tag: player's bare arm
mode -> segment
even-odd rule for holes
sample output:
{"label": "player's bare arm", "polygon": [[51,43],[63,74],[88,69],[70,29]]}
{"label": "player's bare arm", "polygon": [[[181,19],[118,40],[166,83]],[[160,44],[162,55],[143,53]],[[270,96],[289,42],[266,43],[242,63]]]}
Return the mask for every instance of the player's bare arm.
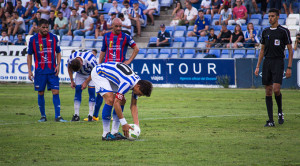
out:
{"label": "player's bare arm", "polygon": [[57,65],[55,69],[55,73],[57,73],[54,75],[58,76],[60,69],[61,57],[61,53],[57,53]]}
{"label": "player's bare arm", "polygon": [[134,59],[138,53],[139,51],[139,49],[137,45],[136,45],[132,48],[134,49],[132,54],[130,58],[128,60],[124,61],[124,64],[128,64],[127,65],[131,63]]}
{"label": "player's bare arm", "polygon": [[137,103],[137,99],[132,95],[130,109],[131,109],[131,113],[133,118],[134,124],[138,125],[139,126],[138,111]]}
{"label": "player's bare arm", "polygon": [[293,56],[293,51],[292,46],[293,45],[289,44],[287,46],[289,53],[289,58],[288,65],[286,71],[286,78],[290,78],[292,73],[292,69],[291,71],[292,66]]}
{"label": "player's bare arm", "polygon": [[260,65],[264,56],[264,47],[265,47],[262,43],[261,48],[261,50],[259,55],[258,60],[255,71],[255,75],[258,76],[259,70]]}
{"label": "player's bare arm", "polygon": [[82,83],[81,88],[82,90],[85,89],[91,80],[91,75]]}
{"label": "player's bare arm", "polygon": [[73,69],[72,71],[71,66],[70,68],[68,64],[68,72],[70,79],[71,83],[71,87],[73,90],[76,86],[76,85],[73,78]]}
{"label": "player's bare arm", "polygon": [[31,70],[32,64],[32,55],[28,54],[27,58],[28,72],[28,76],[29,80],[33,81],[33,74]]}
{"label": "player's bare arm", "polygon": [[105,55],[105,54],[106,53],[101,51],[100,53],[99,60],[99,64],[102,63],[103,60]]}

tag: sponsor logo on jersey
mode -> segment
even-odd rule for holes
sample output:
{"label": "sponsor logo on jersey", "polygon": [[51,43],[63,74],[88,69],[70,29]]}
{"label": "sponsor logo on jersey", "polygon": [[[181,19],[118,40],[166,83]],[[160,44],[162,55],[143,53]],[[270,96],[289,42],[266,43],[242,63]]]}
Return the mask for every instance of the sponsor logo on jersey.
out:
{"label": "sponsor logo on jersey", "polygon": [[280,40],[279,39],[275,39],[274,41],[274,45],[279,46],[280,44]]}

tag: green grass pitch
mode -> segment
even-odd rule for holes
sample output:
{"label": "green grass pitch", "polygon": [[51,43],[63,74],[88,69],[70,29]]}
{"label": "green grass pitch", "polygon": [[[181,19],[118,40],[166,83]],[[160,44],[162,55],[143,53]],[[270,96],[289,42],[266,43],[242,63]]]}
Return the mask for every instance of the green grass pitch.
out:
{"label": "green grass pitch", "polygon": [[[277,106],[273,98],[276,127],[272,128],[263,127],[267,118],[264,96],[264,89],[206,89],[184,88],[154,88],[151,98],[142,97],[138,100],[141,135],[138,141],[121,141],[109,142],[101,141],[102,127],[101,121],[95,122],[76,122],[58,123],[54,122],[54,112],[51,92],[45,92],[47,123],[38,123],[40,114],[37,103],[37,93],[33,89],[33,84],[0,84],[0,165],[300,165],[300,106],[299,102],[300,96],[299,90],[282,90],[283,98],[283,109],[286,121],[282,126],[277,124]],[[67,120],[71,120],[73,113],[73,103],[74,91],[67,85],[61,85],[60,91],[61,107],[61,115]],[[83,93],[83,98],[80,112],[81,120],[88,115],[88,94],[86,89]],[[124,113],[128,122],[133,123],[129,108],[130,102],[130,95],[126,94],[127,102]]]}

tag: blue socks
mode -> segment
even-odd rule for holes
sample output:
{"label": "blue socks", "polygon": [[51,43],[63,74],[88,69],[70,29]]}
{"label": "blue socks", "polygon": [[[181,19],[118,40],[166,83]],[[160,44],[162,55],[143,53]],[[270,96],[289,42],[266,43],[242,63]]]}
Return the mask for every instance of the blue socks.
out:
{"label": "blue socks", "polygon": [[75,90],[75,94],[74,101],[80,101],[81,103],[82,96],[82,92],[81,85],[76,85]]}
{"label": "blue socks", "polygon": [[109,120],[110,122],[111,118],[111,115],[112,107],[114,107],[106,104],[105,104],[103,108],[102,115],[102,119],[105,120]]}
{"label": "blue socks", "polygon": [[53,95],[53,102],[55,110],[55,118],[58,118],[60,115],[60,101],[59,94],[55,94],[57,95]]}
{"label": "blue socks", "polygon": [[93,116],[98,117],[99,115],[99,111],[103,101],[103,97],[98,93],[97,94],[95,108]]}
{"label": "blue socks", "polygon": [[[124,105],[121,105],[122,113],[124,109]],[[113,115],[117,115],[115,111],[115,108],[113,111]],[[114,117],[113,116],[113,118],[114,118]]]}
{"label": "blue socks", "polygon": [[42,116],[46,117],[45,110],[45,102],[44,95],[39,95],[38,93],[38,103],[41,115]]}

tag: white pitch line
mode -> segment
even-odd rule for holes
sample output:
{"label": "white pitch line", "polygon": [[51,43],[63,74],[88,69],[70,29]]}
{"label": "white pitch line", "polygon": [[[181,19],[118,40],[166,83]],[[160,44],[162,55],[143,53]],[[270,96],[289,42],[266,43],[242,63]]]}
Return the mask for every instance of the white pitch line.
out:
{"label": "white pitch line", "polygon": [[[264,116],[267,114],[238,114],[234,115],[209,115],[195,116],[177,117],[166,117],[158,118],[160,117],[150,118],[142,118],[138,120],[156,120],[179,119],[183,119],[200,118],[211,118],[228,117],[242,117],[255,116],[253,117],[260,116]],[[28,122],[16,123],[0,123],[0,127],[2,125],[22,125],[38,123],[39,122],[30,122],[26,121]],[[300,113],[283,113],[286,115],[300,115]],[[74,123],[79,123],[84,121],[79,121],[81,122],[71,122]],[[41,122],[44,123],[48,123],[46,122]],[[67,123],[69,122],[65,122],[63,123]]]}

